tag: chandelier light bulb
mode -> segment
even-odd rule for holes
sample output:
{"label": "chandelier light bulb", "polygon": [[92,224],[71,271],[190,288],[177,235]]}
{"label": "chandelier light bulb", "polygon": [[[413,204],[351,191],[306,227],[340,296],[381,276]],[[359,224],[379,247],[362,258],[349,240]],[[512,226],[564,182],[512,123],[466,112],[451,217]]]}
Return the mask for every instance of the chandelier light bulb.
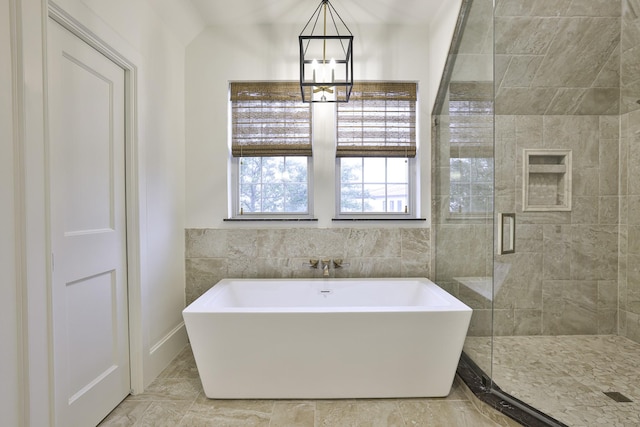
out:
{"label": "chandelier light bulb", "polygon": [[336,62],[334,58],[331,58],[329,65],[331,70],[331,82],[332,84],[335,80],[335,74]]}
{"label": "chandelier light bulb", "polygon": [[316,82],[316,71],[318,67],[318,61],[315,59],[313,59],[312,62],[313,78],[313,82]]}

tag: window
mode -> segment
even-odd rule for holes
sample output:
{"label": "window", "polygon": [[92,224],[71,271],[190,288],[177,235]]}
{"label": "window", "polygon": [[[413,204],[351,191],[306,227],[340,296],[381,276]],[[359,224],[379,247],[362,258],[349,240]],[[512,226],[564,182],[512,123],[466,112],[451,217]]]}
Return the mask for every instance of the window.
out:
{"label": "window", "polygon": [[337,174],[338,188],[337,195],[338,217],[350,217],[365,216],[392,218],[416,217],[415,184],[413,180],[417,148],[416,137],[416,111],[417,87],[416,83],[396,82],[362,82],[354,84],[349,103],[337,105]]}
{"label": "window", "polygon": [[465,214],[490,212],[492,208],[493,170],[493,158],[487,157],[466,157],[462,158],[450,158],[450,213],[461,213]]}
{"label": "window", "polygon": [[302,157],[278,156],[274,157],[247,157],[240,159],[239,197],[240,215],[257,213],[280,214],[288,213],[308,214],[308,181],[309,157]]}
{"label": "window", "polygon": [[450,168],[449,213],[453,215],[486,215],[492,213],[494,163],[493,158],[493,106],[492,102],[493,88],[491,83],[481,82],[451,82],[449,89]]}
{"label": "window", "polygon": [[407,158],[359,158],[340,158],[340,213],[409,213],[409,171]]}
{"label": "window", "polygon": [[234,82],[230,84],[231,100],[231,140],[233,161],[232,178],[234,185],[233,206],[232,213],[234,217],[274,217],[280,215],[287,217],[309,216],[311,212],[310,194],[311,158],[312,153],[311,140],[311,104],[306,104],[301,101],[299,84],[295,82]]}

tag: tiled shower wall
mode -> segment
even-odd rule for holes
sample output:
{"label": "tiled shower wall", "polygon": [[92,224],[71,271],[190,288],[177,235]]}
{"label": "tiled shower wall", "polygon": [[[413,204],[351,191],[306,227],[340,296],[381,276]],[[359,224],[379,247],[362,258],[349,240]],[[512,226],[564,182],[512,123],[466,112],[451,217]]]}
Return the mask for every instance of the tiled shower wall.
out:
{"label": "tiled shower wall", "polygon": [[224,278],[322,278],[322,270],[308,267],[310,259],[343,259],[344,267],[337,269],[331,266],[330,277],[430,277],[430,230],[426,228],[342,228],[320,229],[316,228],[230,229],[186,229],[186,293],[187,305],[220,280]]}
{"label": "tiled shower wall", "polygon": [[619,308],[620,334],[640,343],[640,0],[624,0],[623,4],[621,48],[621,114],[620,163],[620,209],[619,280]]}
{"label": "tiled shower wall", "polygon": [[640,109],[636,111],[622,115],[621,126],[620,153],[621,151],[620,186],[621,195],[620,202],[620,220],[619,269],[618,274],[620,305],[620,335],[626,336],[640,343],[640,162]]}
{"label": "tiled shower wall", "polygon": [[[638,116],[626,112],[629,107],[640,107],[635,103],[640,92],[640,32],[636,14],[640,12],[640,0],[573,0],[541,1],[497,0],[495,10],[495,213],[513,212],[517,213],[516,254],[495,256],[496,265],[484,266],[479,258],[471,263],[458,255],[468,252],[479,254],[491,253],[492,240],[483,238],[483,229],[490,229],[477,220],[447,219],[439,203],[433,228],[438,235],[435,275],[454,293],[474,308],[474,321],[470,333],[477,335],[519,335],[607,334],[620,332],[640,339],[640,269],[632,258],[640,253],[640,231],[633,229],[631,222],[640,225],[640,196],[635,207],[631,182],[634,178],[633,166],[640,164],[640,150],[634,162],[632,138],[638,141]],[[573,153],[572,210],[568,212],[523,212],[523,149],[570,149]],[[445,195],[448,169],[447,129],[439,129],[444,137],[436,154],[436,195]],[[457,275],[466,280],[484,276],[493,271],[495,287],[492,302],[455,280]],[[459,55],[479,58],[488,54],[482,49],[467,53],[464,37]],[[444,234],[451,235],[470,235],[462,246],[459,241],[439,238]],[[477,41],[487,28],[479,27],[469,31]],[[628,172],[629,186],[623,185],[621,177]],[[470,25],[483,25],[481,20],[470,19]],[[475,83],[488,80],[481,77]]]}
{"label": "tiled shower wall", "polygon": [[[516,253],[512,255],[496,255],[496,262],[505,265],[504,277],[496,271],[494,309],[496,335],[524,335],[611,334],[617,331],[617,311],[618,183],[618,117],[590,115],[579,116],[530,115],[526,116],[496,116],[496,123],[496,183],[495,212],[516,212]],[[573,150],[572,208],[571,212],[522,212],[523,154],[524,148],[559,148]]]}
{"label": "tiled shower wall", "polygon": [[[542,2],[538,1],[500,0],[495,10],[496,139],[495,212],[517,212],[516,254],[497,256],[496,263],[504,263],[508,271],[504,278],[495,274],[495,335],[523,335],[606,334],[617,333],[618,283],[618,240],[619,206],[618,177],[619,145],[621,2],[592,0]],[[570,212],[523,212],[523,149],[572,149],[572,208]]]}

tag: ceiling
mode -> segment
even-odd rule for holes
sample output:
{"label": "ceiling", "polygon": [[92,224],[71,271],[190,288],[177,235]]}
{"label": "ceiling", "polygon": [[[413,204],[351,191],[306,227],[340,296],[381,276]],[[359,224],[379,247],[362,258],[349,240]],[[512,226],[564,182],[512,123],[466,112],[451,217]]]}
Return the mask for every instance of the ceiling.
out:
{"label": "ceiling", "polygon": [[[286,23],[300,23],[301,30],[316,8],[320,4],[320,0],[234,0],[230,1],[210,0],[189,0],[192,4],[206,25],[253,24]],[[429,24],[435,13],[446,1],[440,0],[331,0],[331,3],[348,26],[358,24],[404,24],[408,25],[423,24]]]}

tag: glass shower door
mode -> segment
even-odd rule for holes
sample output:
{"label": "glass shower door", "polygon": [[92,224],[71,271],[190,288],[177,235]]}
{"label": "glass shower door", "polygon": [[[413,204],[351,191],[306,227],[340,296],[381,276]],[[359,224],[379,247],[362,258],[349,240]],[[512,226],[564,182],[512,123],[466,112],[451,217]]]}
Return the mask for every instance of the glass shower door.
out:
{"label": "glass shower door", "polygon": [[493,0],[464,0],[462,4],[456,32],[451,47],[433,118],[433,196],[435,201],[432,221],[435,237],[434,261],[435,282],[472,308],[473,314],[464,349],[465,354],[490,377],[491,373],[494,263],[494,159]]}

